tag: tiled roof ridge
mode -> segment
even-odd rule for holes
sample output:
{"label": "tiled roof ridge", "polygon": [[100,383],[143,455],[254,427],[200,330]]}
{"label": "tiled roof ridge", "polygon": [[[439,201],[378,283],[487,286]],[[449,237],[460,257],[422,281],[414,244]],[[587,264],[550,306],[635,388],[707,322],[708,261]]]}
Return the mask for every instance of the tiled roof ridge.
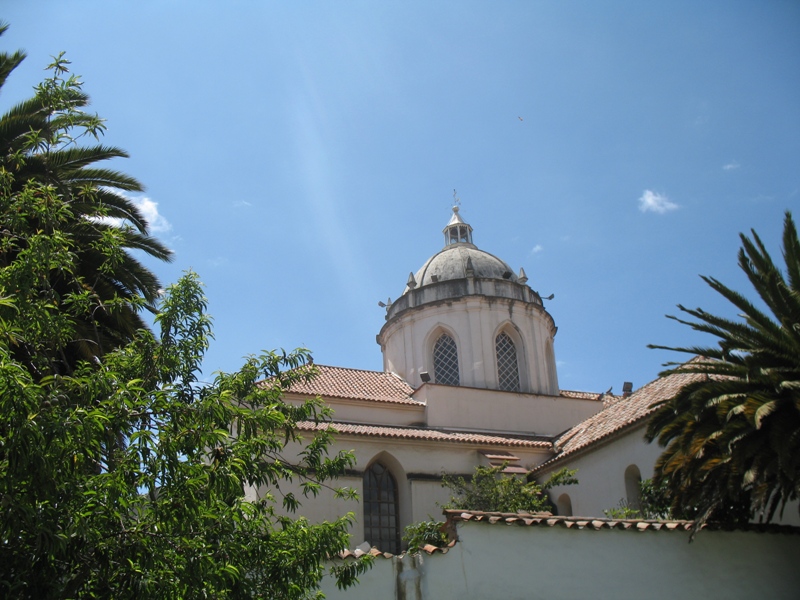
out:
{"label": "tiled roof ridge", "polygon": [[[594,447],[643,424],[648,417],[656,410],[652,405],[656,402],[673,396],[682,386],[703,375],[689,372],[672,374],[665,377],[659,377],[641,387],[629,396],[607,405],[599,412],[564,432],[555,440],[554,447],[557,455],[532,469],[534,473],[548,469],[568,458],[585,452]],[[694,358],[688,362],[696,362]]]}
{"label": "tiled roof ridge", "polygon": [[[604,529],[615,529],[644,531],[648,530],[657,531],[663,530],[672,531],[692,531],[696,522],[688,520],[630,519],[614,519],[605,517],[559,516],[548,512],[534,513],[509,513],[448,509],[443,512],[448,522],[486,522],[490,524],[501,523],[511,525],[558,527],[599,530]],[[779,533],[800,535],[800,527],[791,525],[752,523],[741,526],[731,526],[720,523],[708,522],[699,526],[700,530],[751,531],[762,533]]]}
{"label": "tiled roof ridge", "polygon": [[344,371],[356,371],[366,373],[382,375],[394,375],[403,381],[405,381],[400,378],[394,373],[380,370],[366,369],[354,367],[347,367],[332,365],[328,365],[316,363],[312,363],[314,367],[328,369]]}
{"label": "tiled roof ridge", "polygon": [[316,373],[309,381],[295,381],[285,392],[290,394],[359,400],[387,402],[419,405],[420,403],[412,398],[413,388],[396,373],[391,372],[315,364],[309,368],[316,368]]}
{"label": "tiled roof ridge", "polygon": [[560,389],[558,395],[563,397],[574,398],[581,398],[597,400],[608,398],[620,399],[624,396],[611,394],[610,392],[597,392],[578,390]]}
{"label": "tiled roof ridge", "polygon": [[434,441],[447,441],[455,443],[470,443],[499,446],[533,447],[549,449],[552,445],[551,439],[541,436],[487,432],[464,431],[422,426],[404,425],[382,425],[337,421],[324,421],[317,423],[310,421],[302,421],[297,423],[298,429],[310,431],[325,428],[332,426],[339,434],[362,435],[373,435],[377,437],[408,439],[428,439]]}

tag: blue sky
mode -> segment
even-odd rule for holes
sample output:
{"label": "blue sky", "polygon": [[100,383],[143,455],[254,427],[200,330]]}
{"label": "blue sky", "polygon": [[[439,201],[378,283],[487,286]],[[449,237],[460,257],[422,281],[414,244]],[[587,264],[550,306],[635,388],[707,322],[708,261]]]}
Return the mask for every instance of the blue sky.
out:
{"label": "blue sky", "polygon": [[532,289],[556,297],[546,305],[557,323],[556,350],[561,388],[620,392],[623,380],[639,387],[656,376],[663,362],[680,356],[645,348],[648,343],[675,345],[704,342],[689,330],[664,318],[678,303],[735,316],[697,276],[704,273],[745,291],[748,285],[736,267],[738,233],[754,227],[778,258],[783,212],[800,208],[800,3],[787,1],[647,2],[209,2],[59,2],[7,2],[1,17],[12,26],[0,41],[4,50],[26,49],[28,58],[2,89],[1,110],[30,95],[51,55],[64,50],[108,127],[105,142],[125,148],[132,157],[113,165],[140,179],[148,190],[139,200],[151,213],[154,232],[176,252],[173,265],[150,265],[166,284],[190,267],[202,275],[217,335],[205,362],[205,372],[236,369],[243,356],[263,349],[309,347],[318,363],[380,370],[383,362],[375,338],[384,320],[376,301],[399,295],[409,274],[441,247],[455,188],[477,245],[527,273]]}

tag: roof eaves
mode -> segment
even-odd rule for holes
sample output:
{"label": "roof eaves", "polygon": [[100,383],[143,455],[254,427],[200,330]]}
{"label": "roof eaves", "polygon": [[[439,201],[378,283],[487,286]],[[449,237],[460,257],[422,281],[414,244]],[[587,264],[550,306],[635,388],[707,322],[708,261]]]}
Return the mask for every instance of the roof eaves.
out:
{"label": "roof eaves", "polygon": [[614,440],[645,424],[643,422],[651,415],[648,413],[635,420],[594,439],[579,447],[564,453],[557,455],[532,469],[531,474],[536,475],[543,472],[548,471],[555,466],[568,459],[573,459],[581,456],[590,451],[593,451]]}

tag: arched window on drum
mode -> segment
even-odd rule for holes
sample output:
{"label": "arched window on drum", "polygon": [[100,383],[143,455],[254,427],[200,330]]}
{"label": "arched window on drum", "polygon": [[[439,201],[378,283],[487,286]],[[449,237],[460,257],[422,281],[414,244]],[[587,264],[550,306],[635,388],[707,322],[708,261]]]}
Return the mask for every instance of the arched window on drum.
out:
{"label": "arched window on drum", "polygon": [[511,338],[507,333],[503,332],[498,335],[496,339],[496,356],[498,381],[499,389],[507,391],[520,391],[520,380],[516,346]]}
{"label": "arched window on drum", "polygon": [[456,386],[460,385],[460,381],[458,361],[458,353],[456,344],[453,338],[449,335],[445,333],[440,336],[435,343],[433,349],[433,359],[435,383],[439,384]]}

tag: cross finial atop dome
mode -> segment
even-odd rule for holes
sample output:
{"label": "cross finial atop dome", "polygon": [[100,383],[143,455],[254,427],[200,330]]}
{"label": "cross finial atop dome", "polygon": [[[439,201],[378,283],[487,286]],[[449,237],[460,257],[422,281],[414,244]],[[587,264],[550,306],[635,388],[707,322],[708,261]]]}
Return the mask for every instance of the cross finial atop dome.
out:
{"label": "cross finial atop dome", "polygon": [[443,230],[445,238],[445,247],[458,243],[465,243],[472,244],[472,227],[468,224],[464,222],[459,213],[460,205],[460,200],[456,197],[454,189],[454,205],[452,208],[452,215],[450,220],[447,225]]}

